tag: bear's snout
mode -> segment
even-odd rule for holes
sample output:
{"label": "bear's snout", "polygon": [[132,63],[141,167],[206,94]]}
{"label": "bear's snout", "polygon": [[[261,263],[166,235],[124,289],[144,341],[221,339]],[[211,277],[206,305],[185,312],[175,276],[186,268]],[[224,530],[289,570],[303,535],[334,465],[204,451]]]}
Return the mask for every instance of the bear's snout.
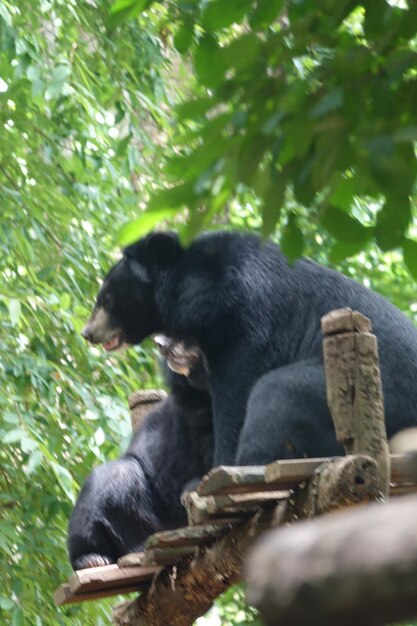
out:
{"label": "bear's snout", "polygon": [[93,338],[88,322],[81,331],[81,336],[86,340],[90,342],[92,342]]}
{"label": "bear's snout", "polygon": [[110,335],[114,334],[116,329],[112,327],[108,313],[101,307],[95,307],[91,316],[80,333],[82,337],[89,342],[95,344],[104,342],[109,339]]}

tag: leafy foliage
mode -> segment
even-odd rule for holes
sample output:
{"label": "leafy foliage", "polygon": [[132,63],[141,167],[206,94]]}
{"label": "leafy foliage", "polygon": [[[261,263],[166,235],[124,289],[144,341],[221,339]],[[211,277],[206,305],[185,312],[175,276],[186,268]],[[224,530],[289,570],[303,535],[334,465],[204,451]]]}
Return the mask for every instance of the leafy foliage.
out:
{"label": "leafy foliage", "polygon": [[[179,211],[186,206],[190,211],[185,237],[192,237],[198,229],[212,226],[214,215],[221,214],[233,198],[239,198],[244,190],[251,192],[260,203],[264,236],[272,234],[278,224],[288,224],[280,232],[283,246],[291,258],[297,256],[304,247],[296,216],[308,215],[320,231],[327,230],[338,242],[356,245],[340,247],[347,256],[363,248],[373,238],[383,251],[403,247],[405,261],[410,271],[417,277],[414,241],[408,239],[415,206],[411,201],[415,190],[417,167],[413,144],[416,140],[415,103],[417,92],[416,60],[417,5],[383,0],[372,0],[317,3],[313,0],[192,0],[167,1],[159,3],[167,6],[175,47],[182,55],[191,55],[195,72],[195,82],[191,97],[176,109],[177,133],[173,140],[177,152],[164,169],[164,181],[171,187],[154,195],[147,211]],[[371,223],[365,225],[352,214],[356,197],[367,200],[373,207]],[[128,5],[143,9],[158,5],[140,0]],[[112,5],[115,12],[124,10],[120,1]],[[138,221],[129,234],[134,238],[140,225]],[[290,199],[295,201],[296,211],[288,208]]]}
{"label": "leafy foliage", "polygon": [[0,622],[6,624],[108,624],[108,605],[79,607],[57,611],[51,598],[54,587],[70,573],[65,546],[67,521],[79,486],[94,465],[115,455],[130,429],[125,396],[139,386],[159,384],[153,373],[154,354],[141,350],[127,358],[110,360],[83,345],[79,332],[91,309],[99,278],[110,264],[116,229],[135,213],[138,194],[156,175],[160,145],[152,138],[163,131],[167,118],[160,105],[168,101],[163,88],[163,60],[160,44],[149,26],[146,33],[129,24],[121,27],[117,41],[107,35],[105,3],[57,3],[44,1],[21,7],[1,4],[0,16],[0,117],[2,216],[0,227],[0,314],[3,322],[0,337],[0,439],[0,531],[2,586],[0,593]]}

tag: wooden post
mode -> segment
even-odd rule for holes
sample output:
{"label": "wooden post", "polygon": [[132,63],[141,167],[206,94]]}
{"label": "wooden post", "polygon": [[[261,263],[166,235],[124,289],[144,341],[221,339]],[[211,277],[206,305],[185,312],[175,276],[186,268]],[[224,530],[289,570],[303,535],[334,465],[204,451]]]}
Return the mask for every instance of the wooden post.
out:
{"label": "wooden post", "polygon": [[323,343],[328,403],[335,426],[337,439],[345,446],[347,454],[364,454],[376,459],[379,474],[378,481],[381,497],[385,499],[388,494],[390,470],[388,445],[385,426],[383,397],[376,337],[371,332],[371,322],[359,313],[350,309],[341,309],[330,312],[322,318],[322,328],[324,335]]}

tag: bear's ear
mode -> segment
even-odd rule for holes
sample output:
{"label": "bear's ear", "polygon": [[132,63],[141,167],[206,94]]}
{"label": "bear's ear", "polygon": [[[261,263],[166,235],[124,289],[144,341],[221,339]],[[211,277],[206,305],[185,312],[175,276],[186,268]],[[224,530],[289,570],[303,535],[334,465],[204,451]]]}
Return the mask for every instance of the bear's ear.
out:
{"label": "bear's ear", "polygon": [[145,263],[147,267],[157,267],[162,269],[171,265],[179,258],[183,251],[177,235],[175,232],[163,232],[159,233],[152,233],[146,238],[145,251],[144,250]]}

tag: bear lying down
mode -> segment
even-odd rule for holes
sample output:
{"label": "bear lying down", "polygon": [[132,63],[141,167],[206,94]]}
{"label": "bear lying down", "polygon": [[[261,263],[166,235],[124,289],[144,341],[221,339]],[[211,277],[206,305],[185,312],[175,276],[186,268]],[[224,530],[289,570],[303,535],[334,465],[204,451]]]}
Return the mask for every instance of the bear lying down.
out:
{"label": "bear lying down", "polygon": [[260,465],[277,459],[336,455],[344,452],[336,440],[326,400],[320,318],[332,309],[349,306],[370,318],[379,344],[388,436],[417,422],[417,330],[405,316],[382,297],[334,271],[302,258],[290,267],[277,246],[252,236],[226,232],[218,232],[201,236],[185,250],[174,234],[151,234],[125,250],[122,259],[109,271],[99,292],[94,310],[82,336],[111,350],[138,343],[151,334],[161,332],[203,349],[210,395],[179,376],[172,378],[172,393],[147,419],[124,456],[93,471],[81,492],[70,523],[69,548],[74,569],[112,562],[126,552],[140,549],[149,533],[185,524],[185,513],[179,497],[186,484],[217,464]]}

